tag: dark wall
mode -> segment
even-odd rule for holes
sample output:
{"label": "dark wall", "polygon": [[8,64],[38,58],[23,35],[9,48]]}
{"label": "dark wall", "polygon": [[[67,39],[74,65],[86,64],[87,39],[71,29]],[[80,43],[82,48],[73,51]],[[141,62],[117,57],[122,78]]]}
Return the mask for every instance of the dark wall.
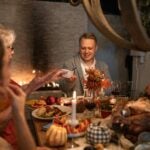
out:
{"label": "dark wall", "polygon": [[[105,14],[112,14],[116,15],[120,14],[120,12],[118,8],[118,0],[100,0],[102,8]],[[62,2],[65,3],[63,2],[69,3],[69,0],[38,0],[36,1],[41,1],[56,2]]]}

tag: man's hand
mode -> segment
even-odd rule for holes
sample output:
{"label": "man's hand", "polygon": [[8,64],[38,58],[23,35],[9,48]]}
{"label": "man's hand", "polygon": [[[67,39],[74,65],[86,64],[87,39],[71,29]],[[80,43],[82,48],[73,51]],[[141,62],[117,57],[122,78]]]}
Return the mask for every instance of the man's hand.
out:
{"label": "man's hand", "polygon": [[51,73],[50,71],[49,73],[50,77],[50,81],[56,81],[62,79],[63,77],[62,78],[63,74],[67,73],[62,69],[55,69],[57,70],[53,70],[55,71]]}
{"label": "man's hand", "polygon": [[74,82],[77,78],[75,74],[69,78],[67,78],[65,79],[69,82]]}

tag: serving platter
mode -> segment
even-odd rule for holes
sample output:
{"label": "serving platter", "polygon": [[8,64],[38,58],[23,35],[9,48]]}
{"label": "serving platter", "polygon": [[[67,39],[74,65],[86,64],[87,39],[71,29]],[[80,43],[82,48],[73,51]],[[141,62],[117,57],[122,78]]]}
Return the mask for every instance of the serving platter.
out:
{"label": "serving platter", "polygon": [[44,120],[53,120],[55,118],[61,117],[71,114],[71,108],[66,106],[54,105],[52,106],[48,106],[53,108],[57,108],[62,112],[64,113],[62,115],[50,116],[44,116],[40,115],[42,116],[38,115],[37,116],[39,109],[40,109],[42,108],[38,108],[32,111],[32,116],[37,119]]}

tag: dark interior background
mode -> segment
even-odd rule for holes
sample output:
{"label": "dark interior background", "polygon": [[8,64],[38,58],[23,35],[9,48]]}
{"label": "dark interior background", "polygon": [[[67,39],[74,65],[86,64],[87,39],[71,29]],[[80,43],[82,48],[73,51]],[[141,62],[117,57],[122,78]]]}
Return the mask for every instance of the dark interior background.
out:
{"label": "dark interior background", "polygon": [[[13,61],[12,72],[12,78],[18,82],[22,81],[29,82],[33,77],[32,73],[33,69],[44,71],[54,67],[61,67],[64,61],[74,55],[78,52],[78,39],[83,32],[94,32],[98,39],[98,51],[96,57],[104,61],[108,64],[112,80],[118,80],[125,81],[129,80],[127,67],[126,66],[126,58],[129,52],[129,51],[118,47],[103,36],[94,26],[88,18],[81,4],[80,6],[74,7],[68,3],[64,2],[57,2],[30,0],[17,0],[13,1],[7,0],[0,0],[0,23],[4,25],[8,26],[14,29],[17,36],[15,44],[15,53]],[[111,0],[103,0],[102,3],[103,9],[108,20],[113,27],[117,32],[127,38],[127,34],[122,24],[121,19],[116,8],[116,2]],[[109,1],[110,5],[106,5],[106,1]]]}

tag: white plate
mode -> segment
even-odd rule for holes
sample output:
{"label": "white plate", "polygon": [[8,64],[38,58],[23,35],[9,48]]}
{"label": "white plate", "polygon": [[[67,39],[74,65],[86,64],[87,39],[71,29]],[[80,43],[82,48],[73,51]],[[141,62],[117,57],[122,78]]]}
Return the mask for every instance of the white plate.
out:
{"label": "white plate", "polygon": [[75,72],[67,69],[61,69],[65,72],[62,76],[62,77],[67,78],[71,78],[73,75],[74,73]]}
{"label": "white plate", "polygon": [[[62,116],[65,116],[71,114],[71,108],[66,106],[55,105],[51,105],[51,107],[55,107],[59,108],[62,112],[66,112],[66,114]],[[39,108],[32,111],[32,116],[37,119],[44,120],[52,120],[56,117],[48,117],[44,118],[46,117],[37,116],[36,112],[37,112]],[[61,115],[60,117],[62,117]]]}

